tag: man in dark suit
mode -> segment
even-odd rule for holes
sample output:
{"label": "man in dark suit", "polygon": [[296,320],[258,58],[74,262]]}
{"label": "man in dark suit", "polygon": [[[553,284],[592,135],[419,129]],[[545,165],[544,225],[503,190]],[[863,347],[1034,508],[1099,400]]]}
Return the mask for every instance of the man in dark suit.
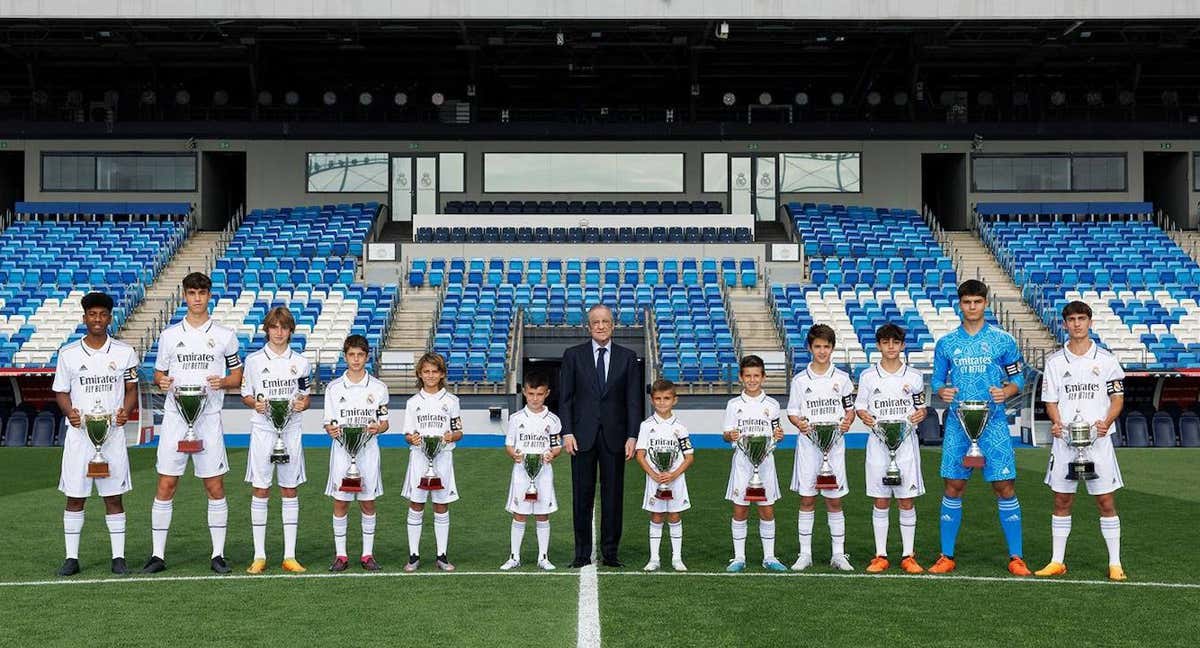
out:
{"label": "man in dark suit", "polygon": [[597,465],[599,469],[601,509],[600,539],[602,564],[613,567],[623,566],[617,555],[622,526],[624,463],[633,457],[643,406],[643,378],[639,371],[635,352],[611,342],[614,324],[612,311],[604,305],[595,305],[588,311],[588,326],[591,338],[588,342],[568,348],[563,355],[559,384],[559,413],[563,428],[565,450],[571,455],[575,557],[572,567],[581,567],[590,564],[592,551],[592,522]]}

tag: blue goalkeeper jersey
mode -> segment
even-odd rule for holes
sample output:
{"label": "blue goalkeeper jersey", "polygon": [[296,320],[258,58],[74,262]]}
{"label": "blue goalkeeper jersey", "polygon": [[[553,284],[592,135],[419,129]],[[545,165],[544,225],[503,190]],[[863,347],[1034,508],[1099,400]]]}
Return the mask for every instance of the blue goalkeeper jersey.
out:
{"label": "blue goalkeeper jersey", "polygon": [[1007,332],[986,322],[982,329],[974,335],[968,334],[961,326],[937,341],[935,347],[932,386],[935,392],[946,386],[956,387],[958,391],[950,409],[957,410],[957,402],[965,400],[981,400],[991,403],[992,420],[1003,420],[1004,412],[1003,404],[993,402],[988,388],[1001,386],[1007,382],[1012,382],[1020,388],[1024,387],[1023,364],[1019,348],[1014,338]]}

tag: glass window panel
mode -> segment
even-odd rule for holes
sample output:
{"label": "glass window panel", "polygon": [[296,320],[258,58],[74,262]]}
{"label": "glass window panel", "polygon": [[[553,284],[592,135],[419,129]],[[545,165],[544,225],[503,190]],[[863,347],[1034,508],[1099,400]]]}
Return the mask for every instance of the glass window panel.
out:
{"label": "glass window panel", "polygon": [[330,193],[351,192],[383,193],[387,191],[388,171],[388,155],[384,153],[308,153],[307,158],[307,191],[312,192]]}
{"label": "glass window panel", "polygon": [[728,153],[705,153],[702,160],[703,166],[703,192],[728,192]]}
{"label": "glass window panel", "polygon": [[465,155],[461,153],[440,153],[438,170],[439,188],[441,192],[465,192]]}
{"label": "glass window panel", "polygon": [[676,153],[652,154],[626,153],[488,153],[484,155],[484,187],[486,192],[606,193],[680,193],[684,191],[683,166],[683,155]]}
{"label": "glass window panel", "polygon": [[780,155],[780,191],[786,193],[861,193],[861,153],[853,152],[836,152],[818,153],[785,153]]}

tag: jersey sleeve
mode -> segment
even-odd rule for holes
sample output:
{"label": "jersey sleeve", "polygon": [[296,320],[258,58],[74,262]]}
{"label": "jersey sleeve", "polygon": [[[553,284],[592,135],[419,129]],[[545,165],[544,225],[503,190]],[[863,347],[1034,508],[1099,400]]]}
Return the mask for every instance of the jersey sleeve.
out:
{"label": "jersey sleeve", "polygon": [[515,448],[517,436],[516,433],[516,425],[517,415],[510,415],[507,422],[505,434],[505,445],[511,447]]}
{"label": "jersey sleeve", "polygon": [[451,431],[458,432],[463,431],[463,426],[460,406],[458,398],[452,399],[449,407],[450,425]]}
{"label": "jersey sleeve", "polygon": [[911,379],[911,393],[914,409],[920,409],[926,406],[926,400],[924,386],[924,378],[920,371],[910,370]]}
{"label": "jersey sleeve", "polygon": [[311,365],[307,358],[300,356],[301,360],[299,367],[299,375],[297,379],[297,387],[299,395],[309,395],[311,392]]}
{"label": "jersey sleeve", "polygon": [[644,421],[640,424],[637,439],[635,445],[635,450],[647,450],[649,447],[649,430],[646,422]]}
{"label": "jersey sleeve", "polygon": [[685,455],[690,454],[694,454],[694,448],[691,441],[689,432],[686,427],[682,426],[679,429],[677,436],[680,448],[680,452]]}
{"label": "jersey sleeve", "polygon": [[938,391],[947,386],[950,379],[950,369],[951,365],[949,355],[949,337],[943,337],[935,343],[933,370],[931,381],[932,387],[934,391]]}
{"label": "jersey sleeve", "polygon": [[139,360],[137,353],[131,346],[128,351],[123,376],[124,381],[128,383],[137,383],[139,380],[138,372]]}
{"label": "jersey sleeve", "polygon": [[730,431],[738,429],[738,422],[736,412],[736,408],[732,402],[727,405],[723,423],[722,431]]}
{"label": "jersey sleeve", "polygon": [[1060,399],[1058,381],[1057,375],[1052,362],[1047,362],[1046,369],[1043,374],[1041,392],[1041,401],[1048,403],[1057,403]]}
{"label": "jersey sleeve", "polygon": [[242,366],[242,362],[239,355],[240,347],[240,343],[235,333],[231,330],[223,350],[225,361],[226,370],[231,371]]}
{"label": "jersey sleeve", "polygon": [[53,392],[65,393],[69,394],[71,390],[71,385],[74,376],[72,375],[68,364],[64,363],[64,354],[60,353],[57,359],[55,373],[52,386]]}
{"label": "jersey sleeve", "polygon": [[555,415],[551,414],[550,447],[551,449],[561,447],[562,443],[562,429],[561,420]]}
{"label": "jersey sleeve", "polygon": [[839,377],[838,391],[841,398],[842,405],[845,410],[849,410],[853,409],[855,405],[854,386],[848,374],[841,374]]}
{"label": "jersey sleeve", "polygon": [[854,409],[866,411],[869,410],[869,395],[871,391],[871,380],[870,375],[871,369],[867,369],[860,374],[859,383],[859,390],[855,399],[854,404]]}
{"label": "jersey sleeve", "polygon": [[258,373],[257,364],[255,361],[255,357],[247,358],[244,370],[240,392],[242,397],[251,397],[256,396],[255,391],[255,385],[258,380]]}
{"label": "jersey sleeve", "polygon": [[801,394],[799,382],[798,378],[793,378],[790,385],[787,407],[786,411],[788,415],[799,417],[801,416]]}
{"label": "jersey sleeve", "polygon": [[332,389],[333,385],[332,384],[326,387],[323,397],[323,425],[328,425],[336,418],[333,416],[334,408],[334,389]]}
{"label": "jersey sleeve", "polygon": [[174,350],[167,348],[167,337],[165,330],[159,337],[157,345],[158,352],[156,358],[154,367],[156,371],[167,373],[170,368],[170,357]]}
{"label": "jersey sleeve", "polygon": [[1114,356],[1110,361],[1108,371],[1106,377],[1106,392],[1110,397],[1119,396],[1124,396],[1124,386],[1123,382],[1125,374],[1119,362]]}
{"label": "jersey sleeve", "polygon": [[406,403],[405,407],[404,418],[402,433],[407,435],[417,431],[415,412],[415,408],[413,406],[413,399],[411,397]]}
{"label": "jersey sleeve", "polygon": [[1025,383],[1022,358],[1017,344],[1014,338],[1009,335],[1005,335],[1006,341],[1000,359],[1001,366],[1008,381],[1014,384],[1019,388],[1023,388]]}

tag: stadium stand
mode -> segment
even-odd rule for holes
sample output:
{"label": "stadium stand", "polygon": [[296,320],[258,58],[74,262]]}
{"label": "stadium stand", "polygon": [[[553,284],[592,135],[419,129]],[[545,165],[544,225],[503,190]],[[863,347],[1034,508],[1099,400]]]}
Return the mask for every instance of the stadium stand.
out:
{"label": "stadium stand", "polygon": [[552,201],[519,201],[515,200],[469,201],[448,201],[443,211],[448,214],[630,214],[723,214],[724,209],[719,201],[674,201],[640,200],[624,201],[566,200]]}
{"label": "stadium stand", "polygon": [[[381,349],[397,297],[397,287],[355,285],[357,264],[363,252],[363,244],[379,211],[378,203],[347,204],[251,210],[213,270],[213,319],[236,330],[244,354],[261,347],[266,341],[261,325],[269,308],[286,304],[298,322],[291,347],[308,358],[321,382],[326,382],[345,367],[340,352],[346,335],[366,335],[374,351]],[[143,365],[143,375],[152,375],[157,348],[147,352]],[[170,320],[174,324],[186,315],[186,307],[180,304]]]}
{"label": "stadium stand", "polygon": [[7,260],[0,272],[0,366],[26,368],[54,367],[58,348],[85,333],[80,320],[79,299],[89,290],[101,290],[114,297],[113,329],[118,329],[140,302],[148,285],[185,241],[191,229],[187,203],[18,203],[18,218],[53,218],[61,220],[16,220],[0,236],[0,254]]}
{"label": "stadium stand", "polygon": [[875,328],[888,321],[901,325],[908,331],[907,361],[915,366],[930,367],[935,340],[957,327],[955,270],[925,223],[914,210],[792,203],[786,206],[809,261],[810,284],[773,284],[768,298],[785,338],[793,373],[810,361],[804,339],[809,327],[820,322],[833,326],[838,339],[833,362],[855,373],[877,360],[873,351]]}
{"label": "stadium stand", "polygon": [[451,382],[502,382],[516,309],[524,309],[526,326],[578,326],[585,322],[587,308],[594,303],[608,304],[620,325],[644,325],[647,308],[654,313],[662,375],[679,382],[716,382],[733,380],[737,359],[721,286],[756,286],[758,271],[755,259],[634,258],[542,259],[429,259],[410,259],[408,282],[411,287],[427,286],[444,287],[445,295],[436,326],[432,349],[448,357]]}
{"label": "stadium stand", "polygon": [[[1093,335],[1116,355],[1125,367],[1153,370],[1200,366],[1200,267],[1161,229],[1148,220],[1115,220],[1147,214],[1148,203],[999,203],[978,205],[980,237],[1018,285],[1022,285],[1025,299],[1036,310],[1045,324],[1062,339],[1061,309],[1068,301],[1081,300],[1091,305],[1094,314]],[[1090,220],[1063,220],[1083,215]],[[1038,222],[1020,222],[1024,218]]]}
{"label": "stadium stand", "polygon": [[544,227],[417,227],[416,242],[424,243],[748,243],[753,241],[753,233],[749,227],[632,227]]}

